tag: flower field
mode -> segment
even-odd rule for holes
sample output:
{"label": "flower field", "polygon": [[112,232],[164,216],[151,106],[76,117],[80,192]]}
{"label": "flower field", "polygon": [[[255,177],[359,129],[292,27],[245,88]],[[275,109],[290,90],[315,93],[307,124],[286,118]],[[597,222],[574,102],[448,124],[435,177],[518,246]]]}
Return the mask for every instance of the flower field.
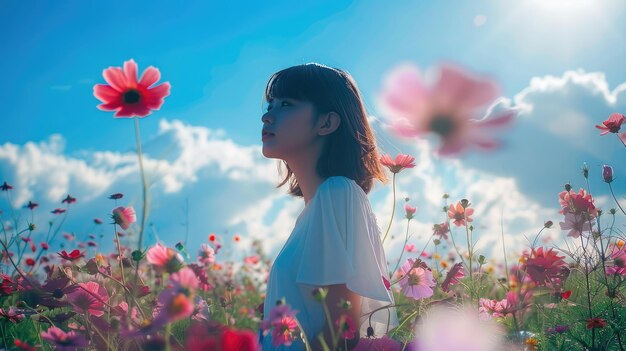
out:
{"label": "flower field", "polygon": [[[255,252],[237,263],[221,258],[224,246],[237,246],[238,236],[226,243],[219,235],[210,234],[200,248],[188,248],[181,242],[170,246],[160,243],[144,245],[149,194],[143,170],[139,121],[161,107],[170,90],[169,82],[155,85],[161,78],[159,70],[150,65],[137,80],[137,64],[131,59],[121,67],[110,67],[102,72],[107,84],[94,85],[94,96],[103,103],[97,107],[104,111],[115,111],[114,118],[133,118],[143,187],[143,208],[126,205],[124,193],[110,194],[111,211],[107,213],[93,213],[94,220],[82,232],[66,233],[62,226],[80,200],[68,194],[56,208],[46,209],[38,206],[36,193],[26,206],[14,206],[12,198],[13,185],[4,179],[0,189],[9,210],[0,214],[2,220],[0,274],[0,348],[16,350],[260,350],[259,337],[270,333],[275,345],[290,345],[296,338],[306,338],[307,344],[318,336],[300,334],[298,314],[285,300],[273,307],[270,316],[262,316],[266,280],[272,263],[256,241],[252,247]],[[477,231],[473,225],[482,218],[474,203],[462,194],[441,194],[442,208],[439,218],[432,218],[432,230],[424,242],[409,242],[408,232],[418,206],[405,199],[395,202],[395,184],[404,171],[415,166],[413,156],[400,153],[394,158],[385,153],[379,161],[393,177],[394,204],[390,224],[381,229],[381,242],[385,244],[393,221],[405,221],[406,235],[400,257],[388,257],[390,277],[382,277],[387,288],[393,292],[400,325],[383,335],[363,334],[355,350],[418,350],[422,351],[483,350],[626,350],[626,233],[614,224],[617,217],[626,216],[624,196],[613,192],[613,183],[622,179],[609,164],[596,171],[584,165],[581,172],[553,193],[555,211],[561,216],[559,222],[536,223],[537,231],[521,254],[509,251],[502,245],[504,262],[497,262],[476,249]],[[496,151],[501,143],[492,131],[510,128],[517,113],[509,108],[480,121],[486,109],[501,94],[493,81],[473,75],[454,65],[442,65],[438,82],[428,86],[414,67],[405,64],[390,73],[380,96],[381,110],[394,121],[392,130],[398,137],[415,138],[430,133],[441,138],[437,153],[442,158],[474,149]],[[616,143],[626,146],[625,115],[616,112],[597,121],[598,138],[614,137]],[[359,327],[347,314],[332,322],[335,329],[333,342],[326,350],[339,350],[346,339],[352,339]],[[546,230],[560,229],[565,245],[556,246],[542,237]],[[589,178],[602,178],[607,188],[591,193],[588,183]],[[606,208],[596,207],[595,196],[608,194],[614,203]],[[116,248],[111,253],[99,251],[103,241],[113,240]],[[312,298],[325,305],[326,289],[318,288]],[[50,223],[46,229],[34,225],[43,221]],[[344,302],[341,307],[349,311],[351,304]]]}

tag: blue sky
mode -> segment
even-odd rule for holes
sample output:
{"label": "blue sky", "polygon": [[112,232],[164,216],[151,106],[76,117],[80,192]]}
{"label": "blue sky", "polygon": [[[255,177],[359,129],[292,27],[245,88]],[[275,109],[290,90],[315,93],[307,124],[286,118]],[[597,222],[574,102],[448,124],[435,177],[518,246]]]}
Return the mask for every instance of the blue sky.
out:
{"label": "blue sky", "polygon": [[[16,1],[0,2],[0,64],[4,80],[0,102],[4,108],[0,136],[0,177],[15,185],[14,204],[34,199],[42,204],[41,219],[68,193],[79,198],[65,229],[84,234],[92,217],[105,217],[112,205],[105,197],[120,190],[135,207],[140,195],[134,154],[135,144],[132,120],[112,119],[112,114],[95,109],[98,102],[92,95],[93,84],[103,83],[102,70],[134,58],[141,71],[152,64],[173,87],[161,110],[140,121],[145,151],[155,167],[152,189],[153,207],[151,217],[160,238],[172,246],[182,236],[185,203],[189,202],[190,249],[198,248],[209,233],[264,238],[269,256],[280,248],[304,203],[273,188],[276,178],[275,164],[260,155],[261,100],[266,81],[273,72],[292,65],[313,61],[345,69],[355,77],[371,115],[378,116],[375,99],[385,73],[402,61],[411,61],[425,69],[445,59],[498,79],[505,97],[518,105],[534,106],[519,116],[518,128],[508,136],[509,147],[494,155],[475,154],[459,160],[434,160],[426,145],[398,139],[374,124],[382,152],[414,154],[421,165],[399,180],[399,193],[409,196],[420,209],[413,228],[418,246],[434,223],[442,220],[436,212],[441,191],[449,192],[455,198],[469,197],[483,213],[483,242],[499,230],[499,211],[503,204],[508,244],[517,248],[524,243],[521,234],[532,235],[548,218],[558,223],[556,194],[565,180],[583,186],[579,173],[582,162],[588,162],[596,179],[602,163],[611,163],[626,174],[624,151],[615,138],[599,137],[593,126],[614,111],[626,112],[626,72],[623,68],[626,46],[625,3],[616,1],[565,0],[528,0],[520,1],[351,1],[193,2],[40,2],[35,6]],[[384,231],[391,211],[389,187],[380,185],[369,195]],[[591,190],[599,189],[598,200],[610,205],[605,186],[599,179],[591,180]],[[387,257],[395,257],[401,243],[390,245]],[[403,233],[405,224],[398,220],[391,229]],[[626,191],[618,176],[615,186],[619,195]],[[555,238],[564,235],[554,229]]]}

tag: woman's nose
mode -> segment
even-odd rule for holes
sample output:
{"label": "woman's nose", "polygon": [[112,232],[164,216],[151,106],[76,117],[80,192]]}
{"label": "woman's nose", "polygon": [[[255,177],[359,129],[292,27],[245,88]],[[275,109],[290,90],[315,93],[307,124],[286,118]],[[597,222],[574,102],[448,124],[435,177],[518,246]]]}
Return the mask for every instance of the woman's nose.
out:
{"label": "woman's nose", "polygon": [[263,124],[271,124],[271,120],[269,115],[270,114],[266,112],[266,113],[262,115],[262,120]]}

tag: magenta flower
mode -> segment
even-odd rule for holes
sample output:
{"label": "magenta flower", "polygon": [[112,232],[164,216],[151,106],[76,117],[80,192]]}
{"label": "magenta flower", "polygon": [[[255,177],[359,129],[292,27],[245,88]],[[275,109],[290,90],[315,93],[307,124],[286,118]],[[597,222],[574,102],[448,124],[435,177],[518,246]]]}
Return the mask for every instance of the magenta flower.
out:
{"label": "magenta flower", "polygon": [[442,143],[436,152],[442,156],[451,156],[459,153],[470,146],[474,146],[484,150],[492,150],[499,147],[499,143],[490,134],[494,128],[508,127],[513,121],[516,112],[510,109],[498,113],[486,120],[482,118],[486,108],[499,97],[499,89],[493,80],[477,76],[454,64],[443,64],[437,67],[437,81],[430,85],[424,80],[418,68],[412,64],[403,64],[391,71],[386,78],[383,90],[379,97],[379,106],[390,121],[390,129],[399,136],[408,137],[420,137],[425,134],[432,133],[438,135]]}
{"label": "magenta flower", "polygon": [[594,126],[602,131],[599,135],[604,135],[610,132],[613,133],[618,133],[620,130],[622,124],[626,122],[626,118],[624,115],[617,113],[612,113],[607,120],[606,120],[600,125]]}
{"label": "magenta flower", "polygon": [[422,265],[417,264],[415,259],[410,258],[400,267],[400,274],[404,277],[399,281],[402,293],[406,296],[417,300],[420,299],[429,297],[433,295],[433,289],[436,283],[430,270]]}
{"label": "magenta flower", "polygon": [[380,159],[380,163],[385,166],[389,168],[392,173],[398,173],[406,168],[412,168],[415,166],[414,161],[414,157],[404,154],[398,154],[394,161],[389,155],[385,154]]}
{"label": "magenta flower", "polygon": [[194,304],[192,298],[187,293],[175,288],[169,288],[162,291],[159,295],[158,300],[161,307],[153,323],[158,326],[177,321],[188,317],[192,315],[194,311]]}
{"label": "magenta flower", "polygon": [[136,214],[134,209],[132,206],[126,207],[121,206],[112,210],[112,218],[115,224],[119,225],[123,230],[127,230],[131,224],[136,222]]}
{"label": "magenta flower", "polygon": [[68,301],[74,306],[76,311],[80,313],[87,313],[99,317],[103,315],[106,304],[108,300],[108,294],[106,288],[95,282],[88,282],[77,284],[81,287],[67,294]]}
{"label": "magenta flower", "polygon": [[620,245],[612,244],[607,251],[608,255],[609,264],[606,268],[606,275],[615,275],[626,276],[626,245]]}
{"label": "magenta flower", "polygon": [[88,339],[84,335],[76,333],[75,331],[65,332],[59,328],[54,326],[50,326],[46,331],[41,332],[41,337],[50,343],[55,346],[56,350],[63,351],[73,351],[86,349],[89,344]]}
{"label": "magenta flower", "polygon": [[[380,338],[361,338],[358,344],[352,351],[401,351],[403,345],[399,342],[384,335]],[[407,347],[405,350],[413,350]]]}
{"label": "magenta flower", "polygon": [[341,331],[340,337],[349,340],[354,338],[356,333],[356,326],[352,318],[348,315],[342,313],[335,322],[336,327]]}
{"label": "magenta flower", "polygon": [[591,225],[595,223],[595,219],[590,220],[586,220],[582,214],[577,215],[573,213],[567,213],[564,218],[564,222],[559,222],[561,230],[569,230],[568,236],[575,238],[579,238],[583,231],[591,231]]}
{"label": "magenta flower", "polygon": [[298,327],[295,316],[298,311],[296,310],[291,310],[290,305],[286,304],[280,304],[280,305],[273,307],[270,311],[269,319],[264,319],[261,324],[261,327],[265,336],[271,329],[272,337],[272,343],[274,347],[282,345],[291,346],[294,336]]}
{"label": "magenta flower", "polygon": [[611,183],[613,180],[613,169],[611,166],[607,165],[603,165],[602,173],[604,181],[607,183]]}
{"label": "magenta flower", "polygon": [[572,190],[568,191],[563,191],[559,193],[559,202],[562,208],[562,210],[558,212],[562,214],[572,213],[579,215],[582,213],[587,213],[593,218],[596,218],[598,209],[594,206],[594,200],[591,195],[592,194],[587,193],[584,189],[580,188],[578,194]]}
{"label": "magenta flower", "polygon": [[181,255],[176,251],[161,244],[162,243],[158,243],[147,251],[146,256],[147,260],[158,269],[164,270],[170,273],[174,272],[178,270],[182,267],[183,259]]}
{"label": "magenta flower", "polygon": [[170,282],[176,289],[188,291],[192,293],[198,290],[199,282],[197,275],[190,267],[184,267],[179,270],[171,274],[169,278]]}
{"label": "magenta flower", "polygon": [[154,110],[159,110],[165,97],[169,96],[170,92],[170,84],[167,82],[151,88],[160,78],[160,71],[153,66],[149,66],[143,73],[140,80],[137,82],[137,63],[132,59],[124,62],[123,71],[121,67],[109,67],[103,71],[103,76],[109,85],[101,84],[96,84],[93,89],[94,96],[103,102],[103,104],[97,105],[98,109],[105,111],[117,111],[113,117],[134,117],[132,116],[144,117],[150,114]]}
{"label": "magenta flower", "polygon": [[448,272],[441,286],[444,292],[448,292],[450,286],[455,284],[459,282],[465,275],[463,268],[462,263],[456,263]]}

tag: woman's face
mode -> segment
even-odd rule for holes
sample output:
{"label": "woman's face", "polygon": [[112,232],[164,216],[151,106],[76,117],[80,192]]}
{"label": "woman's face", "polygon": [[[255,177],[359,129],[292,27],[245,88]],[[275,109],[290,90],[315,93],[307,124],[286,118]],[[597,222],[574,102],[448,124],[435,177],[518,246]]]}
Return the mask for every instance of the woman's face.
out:
{"label": "woman's face", "polygon": [[263,130],[274,134],[264,136],[262,131],[263,155],[268,158],[276,158],[288,161],[307,151],[320,136],[317,133],[314,124],[314,107],[311,102],[303,101],[287,98],[273,98],[268,101],[266,112],[262,115]]}

